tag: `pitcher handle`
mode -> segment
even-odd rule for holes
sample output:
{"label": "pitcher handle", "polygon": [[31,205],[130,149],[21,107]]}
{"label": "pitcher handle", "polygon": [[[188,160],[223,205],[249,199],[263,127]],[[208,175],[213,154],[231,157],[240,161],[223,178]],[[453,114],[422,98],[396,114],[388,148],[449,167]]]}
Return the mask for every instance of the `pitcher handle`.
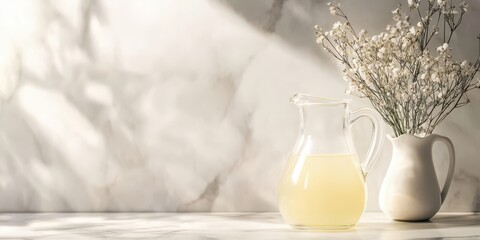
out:
{"label": "pitcher handle", "polygon": [[[432,134],[433,138],[433,142],[440,141],[438,142],[442,142],[447,146],[449,153],[449,166],[447,176],[445,183],[441,192],[441,203],[443,204],[444,201],[446,197],[452,180],[455,166],[455,152],[453,144],[449,138],[442,136],[434,134]],[[433,152],[433,147],[432,150]]]}
{"label": "pitcher handle", "polygon": [[363,117],[367,117],[372,123],[372,133],[373,131],[371,142],[365,158],[362,162],[362,168],[366,177],[371,168],[375,163],[380,153],[384,138],[385,130],[380,117],[375,111],[369,108],[363,108],[350,112],[350,120],[349,122],[350,126],[357,120]]}

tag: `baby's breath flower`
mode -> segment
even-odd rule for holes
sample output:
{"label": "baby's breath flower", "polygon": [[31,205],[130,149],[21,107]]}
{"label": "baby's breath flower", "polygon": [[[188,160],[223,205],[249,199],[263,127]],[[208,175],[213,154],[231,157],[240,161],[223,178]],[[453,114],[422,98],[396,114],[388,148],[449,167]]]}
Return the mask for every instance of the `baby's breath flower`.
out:
{"label": "baby's breath flower", "polygon": [[412,8],[418,8],[419,6],[419,0],[407,0],[407,2],[411,9]]}
{"label": "baby's breath flower", "polygon": [[337,8],[334,6],[330,6],[329,8],[330,14],[335,15],[336,15],[337,12]]}
{"label": "baby's breath flower", "polygon": [[363,29],[359,32],[359,37],[361,38],[365,37],[365,36],[367,33],[367,31]]}
{"label": "baby's breath flower", "polygon": [[444,43],[444,44],[438,47],[436,48],[438,49],[436,49],[438,53],[443,53],[448,50],[449,45],[447,44],[449,43]]}
{"label": "baby's breath flower", "polygon": [[442,8],[445,4],[446,6],[447,0],[437,0],[437,4],[441,6]]}
{"label": "baby's breath flower", "polygon": [[317,44],[322,43],[325,38],[325,36],[321,35],[320,36],[316,38],[316,40]]}
{"label": "baby's breath flower", "polygon": [[338,21],[334,23],[333,26],[332,30],[338,30],[342,25],[342,23]]}
{"label": "baby's breath flower", "polygon": [[383,57],[386,50],[385,51],[385,47],[383,47],[379,49],[377,55],[380,59],[381,58]]}
{"label": "baby's breath flower", "polygon": [[412,26],[409,30],[411,34],[416,34],[416,30],[415,27]]}
{"label": "baby's breath flower", "polygon": [[338,12],[337,11],[340,6],[340,4],[335,2],[331,3],[333,2],[328,2],[327,5],[329,6],[329,10],[332,15],[337,15]]}
{"label": "baby's breath flower", "polygon": [[400,20],[401,15],[400,14],[400,9],[398,8],[392,11],[393,17],[394,20],[396,21]]}
{"label": "baby's breath flower", "polygon": [[467,10],[468,7],[468,4],[464,2],[463,1],[460,5],[460,7],[463,12],[467,12],[468,8]]}

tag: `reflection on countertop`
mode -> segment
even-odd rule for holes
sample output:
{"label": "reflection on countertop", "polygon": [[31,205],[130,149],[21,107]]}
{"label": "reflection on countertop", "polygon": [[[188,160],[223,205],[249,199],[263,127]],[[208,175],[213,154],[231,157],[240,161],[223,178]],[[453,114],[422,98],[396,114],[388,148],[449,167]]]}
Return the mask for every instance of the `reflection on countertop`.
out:
{"label": "reflection on countertop", "polygon": [[466,213],[440,213],[430,221],[424,222],[399,222],[388,220],[382,213],[365,213],[356,229],[343,232],[320,232],[302,231],[294,229],[285,224],[278,213],[41,213],[37,214],[25,213],[13,213],[9,214],[0,214],[0,239],[390,239],[480,239],[480,214]]}

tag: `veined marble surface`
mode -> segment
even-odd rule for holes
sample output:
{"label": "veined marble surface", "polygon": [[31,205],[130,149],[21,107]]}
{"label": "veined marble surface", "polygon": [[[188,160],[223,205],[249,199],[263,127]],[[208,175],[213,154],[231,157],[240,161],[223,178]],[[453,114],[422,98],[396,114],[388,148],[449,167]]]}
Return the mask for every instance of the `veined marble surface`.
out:
{"label": "veined marble surface", "polygon": [[280,240],[284,239],[295,240],[318,239],[382,239],[389,240],[412,239],[448,239],[452,240],[457,239],[467,240],[480,239],[480,215],[456,213],[440,214],[428,222],[396,222],[386,219],[382,213],[366,213],[354,229],[341,232],[320,232],[297,230],[285,224],[278,213],[169,213],[68,213],[64,214],[52,213],[42,214],[0,214],[0,239],[73,239],[186,239],[190,240],[201,239],[270,239]]}
{"label": "veined marble surface", "polygon": [[[0,211],[276,211],[275,191],[280,175],[297,135],[298,119],[296,108],[287,102],[293,94],[302,93],[342,99],[345,86],[339,68],[333,60],[315,46],[313,25],[330,26],[334,20],[323,1],[265,0],[67,0],[1,0],[0,5],[0,96],[2,100],[0,119]],[[457,169],[443,211],[480,211],[480,91],[469,95],[472,103],[456,111],[438,128],[437,133],[449,136],[455,145],[457,154]],[[346,0],[341,2],[357,26],[367,26],[371,33],[382,29],[390,19],[389,13],[396,5],[395,1],[369,0]],[[476,34],[480,31],[479,1],[470,1],[470,9],[454,39],[458,44],[457,52],[460,58],[475,59],[477,50]],[[386,141],[381,157],[368,179],[369,191],[367,211],[378,211],[378,190],[389,162],[391,147]],[[365,152],[369,130],[365,122],[357,127],[356,137],[360,154]],[[446,154],[443,148],[435,150],[441,180],[445,178]],[[368,106],[367,102],[356,99],[353,108]]]}

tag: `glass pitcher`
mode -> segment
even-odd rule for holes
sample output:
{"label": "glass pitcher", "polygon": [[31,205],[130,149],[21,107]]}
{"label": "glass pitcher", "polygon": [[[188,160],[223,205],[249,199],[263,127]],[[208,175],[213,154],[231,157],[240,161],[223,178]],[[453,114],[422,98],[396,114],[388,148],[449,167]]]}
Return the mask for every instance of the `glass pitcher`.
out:
{"label": "glass pitcher", "polygon": [[[348,100],[341,100],[325,99],[297,93],[291,100],[300,109],[300,133],[292,152],[279,187],[278,196],[278,204],[280,212],[286,222],[295,227],[303,229],[334,230],[348,229],[354,226],[360,218],[365,208],[366,196],[365,180],[368,170],[372,167],[380,151],[380,147],[383,141],[384,131],[377,114],[373,110],[365,108],[354,111],[349,111]],[[355,152],[350,134],[350,127],[358,118],[366,117],[371,120],[373,127],[372,140],[364,161],[360,162]]]}

